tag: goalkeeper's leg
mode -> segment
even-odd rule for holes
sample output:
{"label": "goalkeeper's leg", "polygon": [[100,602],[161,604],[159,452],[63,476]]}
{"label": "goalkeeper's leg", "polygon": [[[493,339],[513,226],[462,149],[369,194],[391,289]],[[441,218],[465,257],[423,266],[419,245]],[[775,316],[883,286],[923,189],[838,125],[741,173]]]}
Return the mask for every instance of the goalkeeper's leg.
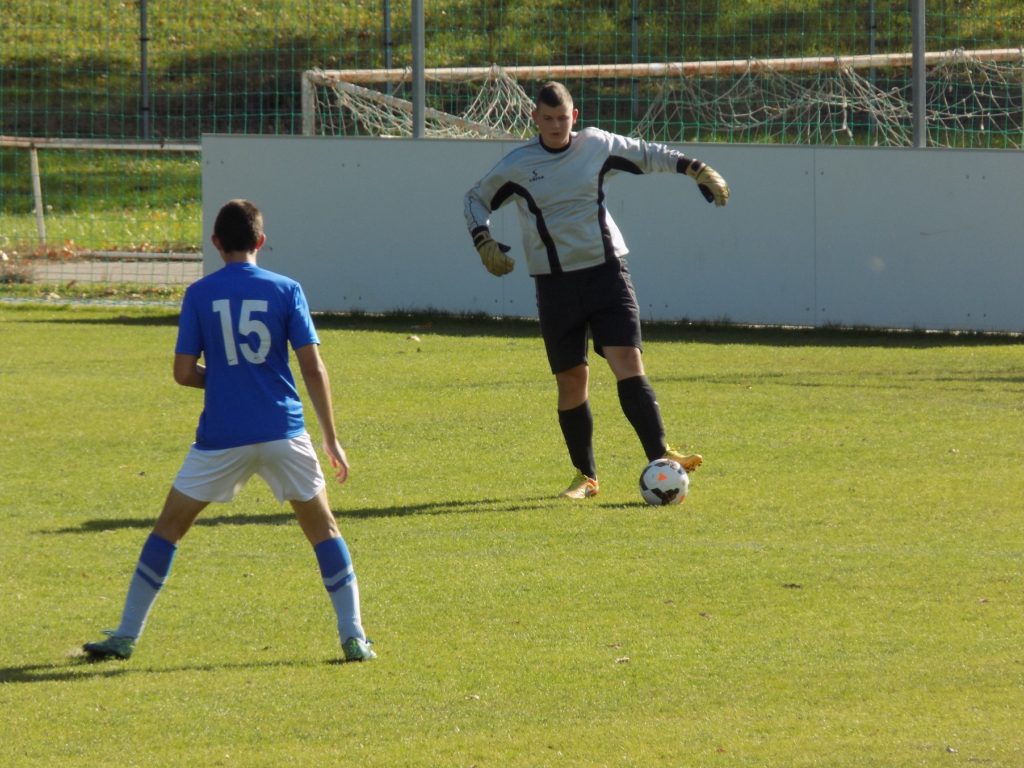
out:
{"label": "goalkeeper's leg", "polygon": [[639,350],[632,347],[606,347],[603,351],[618,380],[617,387],[620,404],[624,414],[634,428],[649,462],[659,458],[667,458],[679,462],[690,473],[702,464],[703,458],[698,454],[684,455],[670,448],[666,443],[663,422],[654,390],[644,372]]}
{"label": "goalkeeper's leg", "polygon": [[593,418],[588,397],[589,367],[584,364],[556,374],[559,397],[559,424],[567,447],[571,462],[578,472],[561,496],[578,499],[597,495],[598,489],[596,467],[593,449]]}

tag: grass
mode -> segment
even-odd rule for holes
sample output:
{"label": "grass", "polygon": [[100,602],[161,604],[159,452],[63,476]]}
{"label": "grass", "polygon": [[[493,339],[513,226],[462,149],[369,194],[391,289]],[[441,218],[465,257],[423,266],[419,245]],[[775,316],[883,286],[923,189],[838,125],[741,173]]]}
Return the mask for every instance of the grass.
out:
{"label": "grass", "polygon": [[645,356],[673,440],[707,455],[682,508],[642,507],[635,486],[643,458],[619,409],[609,371],[596,366],[592,394],[603,496],[578,506],[550,498],[570,476],[554,414],[554,392],[533,323],[438,317],[423,331],[423,318],[323,317],[317,319],[354,475],[331,499],[359,571],[366,624],[381,658],[367,665],[339,665],[331,612],[308,547],[290,516],[255,479],[233,504],[210,507],[186,540],[135,657],[127,664],[87,665],[74,655],[78,644],[115,622],[134,561],[191,436],[201,403],[169,378],[176,316],[168,309],[0,305],[0,395],[5,411],[0,453],[3,647],[0,651],[3,763],[21,766],[165,765],[562,766],[1019,766],[1024,760],[1018,719],[1024,699],[1024,532],[1021,528],[1024,349],[1017,338],[651,326]]}
{"label": "grass", "polygon": [[28,152],[22,149],[0,149],[0,249],[10,254],[33,255],[58,248],[126,251],[177,252],[198,250],[201,237],[200,155],[87,151],[44,150],[39,153],[47,244],[39,247]]}

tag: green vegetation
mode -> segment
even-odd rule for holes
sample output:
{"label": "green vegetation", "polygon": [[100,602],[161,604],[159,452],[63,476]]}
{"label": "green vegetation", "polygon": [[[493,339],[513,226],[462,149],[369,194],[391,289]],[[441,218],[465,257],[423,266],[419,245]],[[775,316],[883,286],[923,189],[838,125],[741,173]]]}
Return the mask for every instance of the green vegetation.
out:
{"label": "green vegetation", "polygon": [[681,508],[649,508],[638,503],[639,447],[620,413],[609,371],[596,368],[592,394],[603,496],[577,506],[550,498],[571,476],[554,417],[554,392],[534,323],[436,318],[428,331],[423,318],[322,317],[317,319],[354,474],[330,496],[359,571],[366,623],[381,658],[366,665],[339,665],[332,616],[312,555],[292,519],[256,478],[233,504],[211,507],[187,538],[134,659],[125,664],[87,665],[74,655],[78,645],[115,622],[135,558],[190,440],[200,408],[199,395],[174,385],[169,372],[177,317],[168,309],[0,306],[0,398],[3,404],[0,621],[6,629],[0,656],[0,737],[7,765],[36,766],[146,765],[575,766],[727,765],[736,768],[1019,766],[1024,622],[1024,532],[1021,528],[1024,350],[1019,338],[650,327],[646,354],[672,438],[708,458]]}
{"label": "green vegetation", "polygon": [[38,243],[28,150],[0,148],[0,250],[13,253],[46,255],[53,248],[76,250],[85,246],[93,250],[179,252],[198,250],[201,228],[200,160],[198,154],[52,150],[40,150],[39,157],[47,241],[41,248]]}
{"label": "green vegetation", "polygon": [[[308,68],[378,68],[385,65],[382,3],[340,3],[312,6],[304,0],[199,2],[151,5],[148,16],[148,55],[154,131],[159,138],[196,140],[202,132],[289,133],[298,132],[300,72]],[[75,2],[57,10],[32,0],[8,0],[3,15],[15,20],[0,51],[0,83],[7,107],[0,113],[0,135],[139,137],[139,15],[136,3],[92,4]],[[830,0],[775,0],[755,3],[732,0],[640,2],[637,24],[637,52],[640,62],[856,54],[870,51],[868,7]],[[553,4],[539,0],[448,0],[426,4],[427,66],[451,66],[624,63],[633,60],[632,12],[630,2],[596,5],[578,0]],[[1024,9],[1016,0],[992,0],[970,3],[955,1],[928,4],[929,49],[1019,46]],[[910,20],[906,1],[876,0],[874,46],[879,53],[910,50]],[[411,64],[410,4],[391,3],[392,65],[403,68]],[[592,88],[618,91],[591,111],[604,124],[621,118],[619,101],[631,84],[610,78]]]}
{"label": "green vegetation", "polygon": [[[311,4],[305,0],[195,0],[183,3],[149,3],[147,38],[151,139],[198,141],[203,133],[295,134],[300,131],[300,73],[309,68],[381,68],[385,63],[383,3],[372,2]],[[0,54],[0,135],[133,140],[142,137],[139,8],[136,2],[52,4],[29,0],[5,0],[0,16],[5,32]],[[0,250],[24,254],[64,247],[121,250],[193,250],[199,247],[199,164],[194,158],[126,157],[122,154],[44,151],[41,156],[48,242],[38,246],[26,150],[0,150]],[[672,0],[658,3],[642,0],[636,22],[636,59],[648,62],[848,54],[910,50],[909,12],[906,0],[875,0],[874,38],[870,38],[868,5],[826,0]],[[445,0],[426,4],[427,66],[570,64],[620,64],[634,60],[633,14],[631,2]],[[1019,47],[1024,7],[1018,0],[945,0],[928,4],[928,49]],[[628,134],[636,124],[632,79],[611,76],[571,83],[592,122]],[[405,68],[411,64],[410,3],[391,3],[392,66]],[[1008,143],[998,122],[978,128],[970,120],[963,136],[947,139],[952,144],[999,147],[1019,141],[1018,131]],[[707,141],[761,141],[763,137],[729,126],[699,124],[686,134]],[[874,141],[867,115],[851,114],[852,143]],[[1003,106],[1020,102],[1016,85],[996,94]],[[430,92],[431,107],[446,108],[444,92]],[[653,98],[656,84],[647,84],[641,98]]]}

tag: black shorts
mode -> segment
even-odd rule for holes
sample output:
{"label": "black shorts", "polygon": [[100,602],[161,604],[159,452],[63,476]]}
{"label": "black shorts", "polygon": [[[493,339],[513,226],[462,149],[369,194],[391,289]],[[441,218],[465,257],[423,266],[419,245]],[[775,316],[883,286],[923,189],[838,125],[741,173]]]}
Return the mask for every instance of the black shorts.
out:
{"label": "black shorts", "polygon": [[639,309],[627,262],[623,259],[616,260],[593,268],[535,277],[537,302],[540,324],[551,371],[559,373],[587,362],[588,338],[593,338],[595,352],[603,357],[603,347],[620,346],[642,348]]}

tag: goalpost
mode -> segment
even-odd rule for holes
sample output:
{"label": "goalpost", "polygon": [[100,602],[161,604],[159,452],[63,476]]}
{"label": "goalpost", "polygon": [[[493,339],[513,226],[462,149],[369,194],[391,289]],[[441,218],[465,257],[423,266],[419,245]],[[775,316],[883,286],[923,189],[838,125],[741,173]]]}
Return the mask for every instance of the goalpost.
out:
{"label": "goalpost", "polygon": [[[910,79],[905,74],[912,64],[912,53],[606,65],[427,68],[423,74],[432,91],[425,112],[427,137],[522,138],[532,134],[532,101],[521,84],[551,79],[595,83],[618,99],[643,91],[641,114],[632,122],[632,135],[663,141],[722,140],[809,144],[855,142],[904,147],[911,144],[912,101]],[[1024,48],[933,52],[925,54],[927,120],[932,146],[1024,146]],[[412,132],[413,105],[409,95],[413,74],[410,69],[306,70],[302,80],[302,126],[304,135],[410,136]]]}

